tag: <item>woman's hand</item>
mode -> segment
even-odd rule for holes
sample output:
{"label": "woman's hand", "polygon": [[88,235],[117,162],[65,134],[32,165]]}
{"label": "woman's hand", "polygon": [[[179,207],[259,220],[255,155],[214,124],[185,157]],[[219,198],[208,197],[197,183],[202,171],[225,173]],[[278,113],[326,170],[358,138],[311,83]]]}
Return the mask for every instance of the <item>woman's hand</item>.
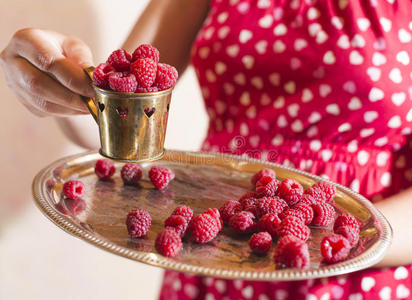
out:
{"label": "woman's hand", "polygon": [[84,72],[83,68],[93,65],[91,51],[85,43],[74,37],[67,36],[51,31],[29,28],[20,30],[15,33],[8,45],[0,54],[0,64],[6,76],[7,83],[16,95],[18,100],[34,114],[40,116],[59,116],[81,114],[88,113],[87,109],[79,95],[92,97],[94,93],[90,85],[90,80]]}

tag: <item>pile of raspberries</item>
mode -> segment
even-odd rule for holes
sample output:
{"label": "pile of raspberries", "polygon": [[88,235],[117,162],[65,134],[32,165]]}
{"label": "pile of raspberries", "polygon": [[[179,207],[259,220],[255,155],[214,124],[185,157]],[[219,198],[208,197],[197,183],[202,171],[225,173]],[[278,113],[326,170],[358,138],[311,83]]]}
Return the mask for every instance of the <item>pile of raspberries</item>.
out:
{"label": "pile of raspberries", "polygon": [[178,76],[178,72],[174,67],[163,63],[159,63],[159,50],[152,46],[147,44],[143,44],[136,48],[132,55],[121,49],[115,50],[108,58],[106,62],[98,65],[93,73],[93,81],[96,86],[105,89],[126,93],[144,93],[155,92],[171,88],[176,83]]}
{"label": "pile of raspberries", "polygon": [[[192,208],[182,205],[178,206],[164,222],[165,229],[157,236],[155,243],[156,250],[163,255],[170,257],[176,256],[182,247],[182,239],[190,232],[193,240],[199,243],[206,243],[214,239],[222,229],[223,224],[227,224],[232,230],[234,234],[252,234],[249,242],[249,246],[253,252],[262,255],[267,254],[271,248],[274,239],[278,239],[273,255],[275,263],[280,267],[295,268],[308,268],[310,264],[309,252],[307,243],[311,230],[308,226],[327,227],[333,224],[334,233],[323,238],[320,245],[321,253],[326,263],[336,263],[347,258],[352,248],[358,243],[360,228],[358,221],[351,215],[346,213],[340,215],[335,219],[336,214],[333,204],[336,187],[322,180],[305,191],[300,183],[292,179],[278,180],[274,171],[270,169],[263,169],[254,175],[251,180],[255,190],[246,192],[238,201],[228,200],[220,209],[211,208],[194,217]],[[147,211],[139,209],[132,211],[128,214],[126,224],[131,237],[140,237],[147,233],[151,224],[151,218]]]}

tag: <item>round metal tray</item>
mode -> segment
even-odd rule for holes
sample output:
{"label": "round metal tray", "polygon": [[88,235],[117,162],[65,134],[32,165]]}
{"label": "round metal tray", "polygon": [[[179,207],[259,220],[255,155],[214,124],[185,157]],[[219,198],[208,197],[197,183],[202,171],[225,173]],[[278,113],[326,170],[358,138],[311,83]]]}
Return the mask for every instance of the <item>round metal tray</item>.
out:
{"label": "round metal tray", "polygon": [[[116,163],[117,169],[112,181],[100,181],[94,173],[94,165],[97,160],[102,158],[97,152],[89,152],[64,158],[51,164],[38,173],[33,182],[33,196],[38,207],[49,219],[66,232],[91,244],[117,255],[165,269],[201,275],[232,279],[259,280],[298,280],[330,276],[352,272],[372,266],[382,259],[390,244],[392,232],[389,224],[383,215],[364,197],[343,186],[336,184],[335,208],[339,212],[350,212],[362,222],[360,243],[352,250],[350,257],[345,261],[331,265],[323,264],[319,249],[319,244],[323,236],[332,232],[331,228],[311,228],[311,236],[308,242],[311,259],[310,268],[304,270],[292,269],[277,269],[273,261],[273,248],[267,256],[259,256],[251,253],[247,243],[249,235],[244,236],[235,234],[226,226],[216,239],[206,244],[197,244],[189,239],[183,239],[183,248],[176,258],[167,258],[157,253],[154,248],[154,241],[157,235],[163,228],[163,223],[177,205],[184,204],[193,208],[195,215],[211,207],[220,207],[226,200],[236,200],[245,192],[251,189],[250,179],[253,174],[263,168],[273,168],[280,179],[291,178],[297,180],[306,188],[323,179],[305,172],[276,164],[243,157],[229,155],[167,150],[162,159],[152,162],[142,163],[144,174],[140,187],[124,186],[119,175],[120,169],[123,163]],[[148,210],[153,219],[152,226],[146,237],[139,239],[132,239],[128,236],[125,224],[125,216],[132,208],[142,208]],[[147,171],[153,165],[169,166],[177,176],[164,191],[155,190],[147,177]],[[79,179],[86,184],[86,195],[80,200],[66,200],[61,197],[63,183],[71,179]]]}

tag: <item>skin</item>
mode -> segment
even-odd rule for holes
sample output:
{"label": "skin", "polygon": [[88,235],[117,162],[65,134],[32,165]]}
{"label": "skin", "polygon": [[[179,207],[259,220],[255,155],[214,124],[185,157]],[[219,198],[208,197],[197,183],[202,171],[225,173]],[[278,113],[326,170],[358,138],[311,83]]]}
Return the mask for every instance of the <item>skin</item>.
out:
{"label": "skin", "polygon": [[[0,54],[0,64],[6,76],[7,83],[16,95],[18,101],[22,103],[30,112],[40,117],[55,116],[59,125],[70,140],[83,147],[93,149],[98,148],[98,140],[97,135],[91,136],[90,132],[96,132],[95,127],[91,118],[79,119],[71,116],[89,114],[80,96],[93,97],[94,93],[90,85],[90,81],[82,69],[94,64],[90,48],[82,41],[75,37],[63,35],[54,31],[26,28],[15,33],[7,46]],[[159,49],[162,61],[175,66],[181,75],[189,63],[191,46],[207,15],[210,5],[209,0],[176,0],[172,1],[152,0],[136,23],[132,31],[122,47],[131,53],[138,44],[148,43],[153,45]],[[412,237],[410,211],[412,211],[412,188],[376,204],[392,225],[394,232],[394,237],[392,245],[387,255],[377,266],[384,267],[412,264]]]}

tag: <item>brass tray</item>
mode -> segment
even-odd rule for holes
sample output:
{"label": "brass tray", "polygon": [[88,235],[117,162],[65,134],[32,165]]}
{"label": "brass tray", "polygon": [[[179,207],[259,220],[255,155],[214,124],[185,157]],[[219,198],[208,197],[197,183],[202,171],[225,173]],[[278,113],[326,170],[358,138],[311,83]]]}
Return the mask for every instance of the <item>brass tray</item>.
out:
{"label": "brass tray", "polygon": [[[163,227],[163,222],[177,205],[185,204],[193,208],[195,215],[210,207],[219,207],[227,200],[237,199],[246,191],[251,189],[250,178],[254,173],[263,168],[274,168],[279,178],[294,178],[307,187],[322,179],[311,174],[277,164],[238,156],[167,150],[164,157],[160,160],[141,164],[144,169],[144,175],[140,187],[124,186],[119,175],[122,163],[116,163],[117,169],[112,181],[99,181],[94,173],[94,162],[102,157],[97,153],[91,152],[67,157],[53,163],[38,173],[33,182],[33,196],[38,207],[51,221],[68,233],[102,249],[127,258],[166,269],[200,275],[224,278],[266,281],[271,280],[298,280],[330,276],[352,272],[372,266],[382,259],[391,242],[391,227],[383,215],[365,198],[345,187],[337,184],[336,205],[336,210],[349,212],[362,221],[360,242],[346,261],[331,265],[323,264],[319,249],[319,243],[323,236],[331,232],[331,228],[311,228],[312,234],[308,242],[311,259],[311,267],[305,270],[291,269],[277,269],[273,261],[273,248],[267,256],[258,256],[250,252],[247,242],[249,236],[234,235],[226,226],[216,239],[206,244],[200,245],[185,238],[183,248],[176,258],[167,258],[157,253],[154,248],[154,240]],[[153,219],[152,226],[147,236],[141,239],[129,239],[125,224],[125,217],[132,208],[142,208],[148,210]],[[147,177],[147,171],[153,164],[171,167],[177,176],[164,191],[155,190]],[[86,184],[86,194],[81,201],[65,200],[61,198],[62,183],[71,179],[80,179]]]}

